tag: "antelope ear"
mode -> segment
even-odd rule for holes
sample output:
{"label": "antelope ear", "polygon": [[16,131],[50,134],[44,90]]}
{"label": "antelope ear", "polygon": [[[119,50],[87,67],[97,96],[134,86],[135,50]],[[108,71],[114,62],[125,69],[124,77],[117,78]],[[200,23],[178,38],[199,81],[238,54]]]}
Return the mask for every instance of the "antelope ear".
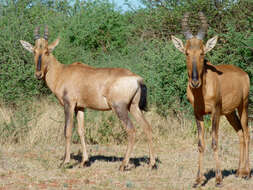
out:
{"label": "antelope ear", "polygon": [[183,44],[182,40],[179,39],[174,36],[170,36],[172,37],[172,41],[174,45],[177,49],[183,53],[185,53],[185,48]]}
{"label": "antelope ear", "polygon": [[48,48],[49,52],[51,53],[54,49],[59,43],[60,39],[58,37],[54,42],[49,45]]}
{"label": "antelope ear", "polygon": [[204,49],[204,52],[205,54],[214,48],[217,42],[218,36],[216,36],[208,40]]}
{"label": "antelope ear", "polygon": [[30,52],[33,53],[33,51],[34,47],[29,43],[25,41],[21,40],[20,41],[20,42],[25,49]]}

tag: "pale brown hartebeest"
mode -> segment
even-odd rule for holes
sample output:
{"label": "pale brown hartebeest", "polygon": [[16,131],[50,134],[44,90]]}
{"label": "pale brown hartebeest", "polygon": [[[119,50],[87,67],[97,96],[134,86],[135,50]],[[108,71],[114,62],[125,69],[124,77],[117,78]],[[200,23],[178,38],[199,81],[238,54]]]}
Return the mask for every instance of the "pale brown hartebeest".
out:
{"label": "pale brown hartebeest", "polygon": [[128,134],[128,144],[125,156],[120,168],[122,172],[128,164],[130,155],[134,144],[136,131],[129,117],[128,113],[129,111],[144,129],[148,140],[150,159],[150,166],[155,168],[155,159],[152,146],[152,130],[150,125],[145,118],[141,110],[144,110],[146,103],[146,88],[142,78],[126,69],[120,68],[95,68],[88,65],[77,62],[69,65],[62,64],[53,56],[52,52],[59,42],[59,39],[55,40],[52,44],[48,45],[48,29],[46,26],[45,30],[44,37],[40,38],[38,31],[39,31],[39,26],[34,30],[35,36],[35,46],[33,46],[29,43],[21,40],[21,43],[25,49],[34,54],[35,68],[36,66],[35,76],[39,79],[44,79],[47,85],[56,96],[60,103],[60,104],[64,106],[65,118],[65,135],[66,141],[64,164],[70,162],[70,144],[71,140],[74,114],[76,114],[78,123],[78,133],[80,137],[82,148],[82,160],[80,165],[83,166],[88,162],[88,157],[85,144],[83,126],[84,128],[84,109],[87,108],[104,111],[109,110],[113,110],[121,121]]}
{"label": "pale brown hartebeest", "polygon": [[[231,124],[239,136],[240,146],[240,152],[239,167],[236,174],[238,176],[248,178],[250,177],[249,152],[250,136],[248,126],[248,100],[250,83],[248,74],[241,69],[233,65],[218,65],[216,66],[205,60],[205,54],[211,50],[215,45],[217,41],[217,36],[214,37],[208,40],[206,45],[203,44],[203,39],[208,26],[205,17],[203,13],[199,13],[202,24],[201,28],[196,36],[193,36],[187,24],[189,14],[186,13],[182,22],[183,31],[186,38],[186,44],[184,46],[181,40],[173,36],[172,35],[172,40],[176,48],[185,54],[186,58],[188,77],[187,96],[194,109],[194,113],[196,120],[198,131],[198,136],[199,140],[198,145],[199,154],[198,171],[195,186],[202,183],[205,179],[203,172],[203,156],[205,148],[204,135],[204,125],[203,116],[207,114],[211,114],[212,126],[212,148],[214,152],[214,156],[216,163],[216,185],[219,186],[222,182],[222,177],[218,155],[218,133],[220,116],[225,115],[230,124]],[[238,111],[239,117],[237,115],[236,110]]]}

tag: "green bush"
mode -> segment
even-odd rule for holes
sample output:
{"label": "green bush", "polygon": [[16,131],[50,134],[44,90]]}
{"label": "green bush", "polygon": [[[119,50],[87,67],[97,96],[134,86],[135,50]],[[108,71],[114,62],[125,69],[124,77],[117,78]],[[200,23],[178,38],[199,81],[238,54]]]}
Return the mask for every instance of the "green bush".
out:
{"label": "green bush", "polygon": [[[9,103],[13,103],[16,101],[29,98],[45,94],[48,94],[48,90],[42,82],[35,80],[34,73],[34,62],[31,54],[24,50],[20,43],[20,40],[24,40],[33,44],[33,30],[38,25],[45,25],[46,22],[56,26],[60,19],[64,24],[64,14],[49,10],[49,8],[37,3],[33,6],[30,7],[30,1],[26,0],[24,1],[9,2],[7,6],[0,6],[1,19],[0,20],[0,72],[1,70],[0,79],[0,99]],[[50,30],[52,36],[55,36],[54,30]]]}
{"label": "green bush", "polygon": [[[179,111],[191,109],[185,95],[187,79],[184,56],[174,48],[170,40],[171,35],[179,35],[182,40],[181,31],[181,21],[183,14],[187,11],[192,12],[189,23],[193,31],[197,31],[199,27],[198,11],[203,11],[208,19],[209,27],[208,34],[205,41],[215,35],[220,36],[216,47],[206,56],[214,64],[233,64],[238,66],[248,73],[252,84],[253,80],[253,67],[252,62],[253,58],[252,43],[253,35],[252,31],[253,11],[253,2],[249,0],[237,1],[227,0],[223,1],[187,0],[178,1],[172,0],[141,0],[147,7],[123,13],[116,9],[114,5],[107,0],[85,1],[66,1],[39,0],[9,1],[0,1],[0,99],[10,104],[16,104],[16,102],[39,96],[45,96],[51,93],[42,81],[37,81],[34,77],[34,67],[33,56],[21,47],[19,40],[24,40],[33,44],[33,31],[36,26],[41,25],[41,33],[45,24],[49,25],[49,43],[60,37],[60,43],[54,52],[55,57],[64,64],[80,61],[93,66],[102,67],[122,67],[127,68],[140,75],[144,78],[149,90],[149,103],[156,106],[159,113],[166,116],[169,110]],[[250,108],[253,104],[252,87],[251,85]]]}
{"label": "green bush", "polygon": [[81,46],[85,51],[90,50],[97,50],[101,49],[105,52],[116,48],[120,48],[124,47],[127,43],[127,39],[129,34],[128,24],[126,18],[118,11],[116,11],[114,6],[107,1],[88,1],[71,19],[70,23],[66,29],[67,31],[64,36],[68,39],[68,43],[69,43],[75,46]]}

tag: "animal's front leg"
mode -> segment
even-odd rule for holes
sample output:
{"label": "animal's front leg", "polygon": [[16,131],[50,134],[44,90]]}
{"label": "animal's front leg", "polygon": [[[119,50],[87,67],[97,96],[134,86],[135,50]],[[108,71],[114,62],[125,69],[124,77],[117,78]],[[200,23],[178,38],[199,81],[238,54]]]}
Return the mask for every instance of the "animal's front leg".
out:
{"label": "animal's front leg", "polygon": [[194,187],[197,187],[198,185],[203,183],[206,179],[204,175],[203,174],[203,159],[205,147],[204,136],[205,131],[204,130],[204,125],[203,116],[199,116],[195,115],[196,119],[197,126],[198,132],[198,149],[199,153],[198,168],[197,177],[195,182]]}
{"label": "animal's front leg", "polygon": [[216,163],[216,186],[221,186],[222,181],[222,177],[220,163],[218,153],[218,134],[219,126],[220,116],[219,109],[216,109],[212,114],[212,148],[214,152],[214,156]]}
{"label": "animal's front leg", "polygon": [[69,101],[65,100],[64,103],[65,122],[65,126],[64,133],[66,142],[65,147],[65,155],[64,160],[61,166],[64,166],[65,164],[70,162],[70,148],[72,133],[73,123],[74,109],[74,105],[71,105]]}

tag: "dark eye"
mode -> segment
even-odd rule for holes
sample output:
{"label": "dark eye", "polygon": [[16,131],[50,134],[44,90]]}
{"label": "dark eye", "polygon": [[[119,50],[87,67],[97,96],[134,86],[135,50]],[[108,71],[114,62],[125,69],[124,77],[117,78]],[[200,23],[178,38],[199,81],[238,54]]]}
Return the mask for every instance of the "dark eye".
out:
{"label": "dark eye", "polygon": [[204,56],[204,53],[201,53],[200,56]]}
{"label": "dark eye", "polygon": [[185,52],[185,55],[188,56],[190,54],[187,52]]}

